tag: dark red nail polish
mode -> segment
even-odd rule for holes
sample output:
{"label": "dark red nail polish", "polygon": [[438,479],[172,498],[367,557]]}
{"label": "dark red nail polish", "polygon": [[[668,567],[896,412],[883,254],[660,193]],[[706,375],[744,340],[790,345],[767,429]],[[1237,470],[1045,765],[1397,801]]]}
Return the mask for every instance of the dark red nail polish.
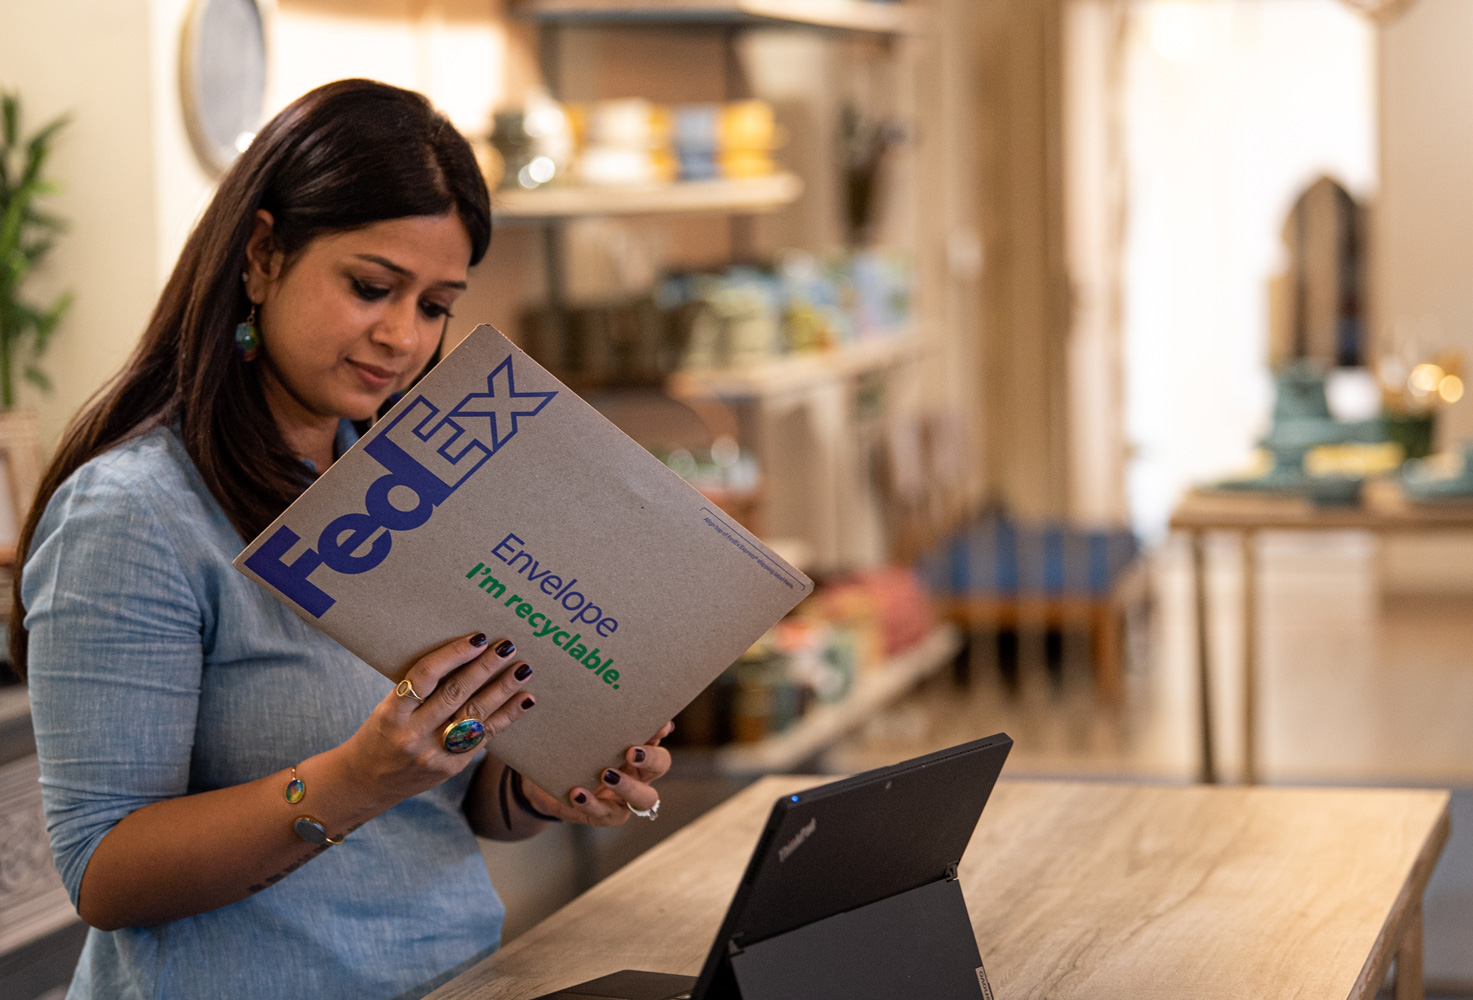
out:
{"label": "dark red nail polish", "polygon": [[573,799],[576,804],[581,805],[587,803],[587,798],[586,794],[582,792],[579,792],[574,795]]}
{"label": "dark red nail polish", "polygon": [[535,699],[528,697],[522,701],[521,706],[522,710],[527,710],[535,705]]}
{"label": "dark red nail polish", "polygon": [[483,633],[477,633],[469,639],[470,645],[478,647],[483,646],[488,642],[488,637]]}
{"label": "dark red nail polish", "polygon": [[516,649],[515,645],[509,640],[504,640],[496,646],[494,651],[498,656],[505,657],[512,655]]}
{"label": "dark red nail polish", "polygon": [[642,764],[646,758],[646,752],[641,748],[636,748],[634,752],[634,760],[636,764]]}
{"label": "dark red nail polish", "polygon": [[620,782],[620,777],[619,773],[613,770],[606,770],[603,776],[605,782],[610,785],[616,785]]}
{"label": "dark red nail polish", "polygon": [[517,681],[524,681],[532,674],[532,669],[529,664],[522,663],[514,672],[514,676]]}

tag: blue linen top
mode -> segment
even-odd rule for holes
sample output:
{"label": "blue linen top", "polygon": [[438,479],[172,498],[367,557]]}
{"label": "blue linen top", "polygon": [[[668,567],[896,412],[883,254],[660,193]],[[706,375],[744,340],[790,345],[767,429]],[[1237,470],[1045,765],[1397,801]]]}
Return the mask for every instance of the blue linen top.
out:
{"label": "blue linen top", "polygon": [[[60,487],[45,508],[23,574],[22,592],[29,635],[29,682],[48,831],[57,867],[75,904],[88,860],[104,835],[129,813],[152,802],[249,782],[346,741],[393,685],[383,676],[297,616],[231,567],[243,541],[210,493],[174,430],[158,427],[86,463]],[[421,996],[497,948],[504,912],[461,806],[475,767],[373,819],[289,877],[232,905],[157,926],[90,932],[67,998],[290,998],[371,1000]],[[300,811],[311,812],[311,786]]]}

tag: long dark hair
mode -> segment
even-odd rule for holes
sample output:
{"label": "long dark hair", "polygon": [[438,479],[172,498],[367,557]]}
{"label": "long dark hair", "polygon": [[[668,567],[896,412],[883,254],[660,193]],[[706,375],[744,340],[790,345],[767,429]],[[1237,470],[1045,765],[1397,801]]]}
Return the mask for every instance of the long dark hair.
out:
{"label": "long dark hair", "polygon": [[[490,197],[468,144],[422,95],[372,81],[345,79],[309,92],[279,113],[232,166],[188,240],[130,361],[69,426],[43,478],[17,545],[16,566],[23,567],[41,514],[58,487],[84,463],[151,427],[176,421],[186,450],[217,502],[244,539],[253,538],[310,484],[310,474],[286,444],[267,405],[257,365],[245,364],[234,347],[233,330],[250,309],[241,277],[247,266],[246,250],[259,208],[272,213],[274,246],[290,262],[313,238],[396,218],[456,213],[470,235],[472,266],[485,255],[491,235]],[[12,668],[23,679],[27,671],[27,639],[19,578],[13,588],[9,650]]]}

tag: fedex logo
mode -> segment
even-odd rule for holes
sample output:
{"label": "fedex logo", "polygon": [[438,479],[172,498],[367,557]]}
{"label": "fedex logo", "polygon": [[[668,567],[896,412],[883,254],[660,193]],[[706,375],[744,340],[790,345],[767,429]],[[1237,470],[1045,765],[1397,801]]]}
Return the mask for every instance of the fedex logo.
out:
{"label": "fedex logo", "polygon": [[[302,539],[290,528],[282,525],[246,559],[245,565],[313,616],[320,617],[336,602],[312,577],[322,566],[344,575],[362,574],[379,566],[391,551],[394,533],[412,530],[427,522],[437,508],[518,432],[519,421],[539,414],[557,392],[516,391],[512,356],[507,357],[487,376],[487,393],[470,393],[446,414],[420,394],[391,423],[366,443],[363,449],[387,471],[368,486],[363,499],[364,510],[346,513],[332,520],[319,534],[315,543],[287,563],[287,555]],[[399,507],[390,497],[396,491],[401,504],[413,495],[413,507]]]}

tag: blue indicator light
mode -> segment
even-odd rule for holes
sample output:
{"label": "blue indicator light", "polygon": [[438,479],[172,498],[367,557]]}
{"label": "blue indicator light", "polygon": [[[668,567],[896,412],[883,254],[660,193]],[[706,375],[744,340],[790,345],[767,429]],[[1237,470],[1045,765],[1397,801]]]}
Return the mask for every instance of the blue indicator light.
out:
{"label": "blue indicator light", "polygon": [[790,797],[790,801],[797,803],[799,800],[799,796],[795,794]]}

